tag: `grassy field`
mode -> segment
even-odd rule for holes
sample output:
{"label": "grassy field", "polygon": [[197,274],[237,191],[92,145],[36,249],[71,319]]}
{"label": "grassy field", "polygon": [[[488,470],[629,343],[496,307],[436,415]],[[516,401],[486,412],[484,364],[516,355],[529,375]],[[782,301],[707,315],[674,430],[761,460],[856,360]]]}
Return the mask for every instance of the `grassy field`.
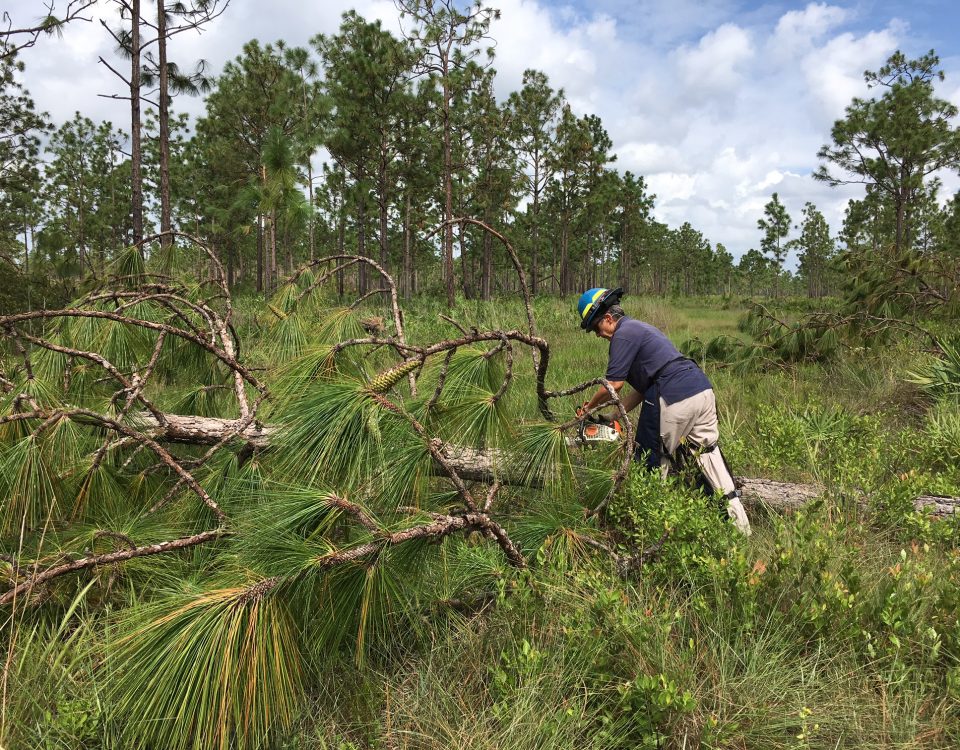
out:
{"label": "grassy field", "polygon": [[[511,530],[530,560],[530,569],[516,573],[483,539],[449,540],[431,550],[430,564],[376,584],[406,607],[401,618],[360,600],[361,623],[380,616],[383,635],[326,637],[334,588],[293,593],[257,615],[295,624],[285,636],[298,647],[263,643],[264,654],[294,654],[296,685],[271,684],[236,704],[268,716],[288,712],[292,722],[260,745],[224,742],[221,748],[271,746],[286,750],[628,748],[954,748],[960,744],[960,567],[955,524],[914,513],[911,499],[920,492],[960,494],[960,405],[931,399],[906,379],[924,360],[902,344],[846,350],[828,364],[742,372],[718,363],[704,363],[719,398],[722,444],[737,474],[824,483],[824,498],[796,515],[754,517],[754,535],[745,541],[722,522],[712,502],[684,488],[635,471],[602,526],[622,551],[645,547],[670,531],[660,557],[626,580],[586,539],[602,529],[585,517],[578,490],[505,490]],[[228,570],[248,576],[275,574],[263,560],[291,559],[296,552],[258,534],[281,509],[276,482],[305,476],[303,466],[265,456],[261,476],[204,477],[206,487],[223,487],[256,549],[230,549],[216,559],[198,551],[188,565],[134,565],[112,594],[93,596],[83,589],[46,620],[21,624],[17,659],[11,659],[4,721],[10,748],[157,748],[149,739],[131,741],[130,722],[162,722],[167,716],[137,716],[139,694],[172,687],[129,661],[130,639],[164,638],[149,622],[169,623],[198,608],[133,605],[142,591],[177,590],[197,602],[212,602],[207,588]],[[310,408],[309,393],[290,392],[291,373],[311,358],[320,339],[336,340],[356,333],[356,314],[338,321],[280,322],[255,300],[241,300],[240,327],[248,362],[258,363],[286,406],[275,406],[271,418]],[[547,388],[561,389],[604,373],[607,344],[577,328],[573,300],[541,299],[536,302],[536,320],[552,351]],[[691,337],[738,336],[743,307],[719,300],[672,301],[626,297],[626,312],[661,327],[678,344]],[[457,335],[441,312],[472,328],[525,328],[522,305],[514,301],[462,303],[455,312],[421,300],[406,309],[407,338],[420,344]],[[530,357],[520,349],[501,435],[538,418]],[[473,401],[448,410],[453,435],[471,435]],[[163,405],[170,410],[199,406],[173,387]],[[376,371],[392,358],[381,351],[356,366]],[[264,506],[253,513],[237,497],[254,498]],[[554,406],[571,415],[579,397]],[[293,493],[283,502],[308,502],[308,495]],[[198,740],[184,739],[182,747],[206,747]]]}

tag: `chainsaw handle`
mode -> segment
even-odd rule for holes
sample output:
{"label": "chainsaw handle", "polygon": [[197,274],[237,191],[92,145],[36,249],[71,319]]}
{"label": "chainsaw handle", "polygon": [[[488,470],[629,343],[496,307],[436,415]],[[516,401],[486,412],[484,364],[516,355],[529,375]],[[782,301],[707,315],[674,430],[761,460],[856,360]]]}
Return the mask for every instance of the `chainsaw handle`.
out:
{"label": "chainsaw handle", "polygon": [[588,424],[597,424],[610,426],[614,424],[615,420],[611,419],[603,414],[595,413],[584,415],[586,409],[586,405],[590,402],[586,402],[576,410],[576,416]]}

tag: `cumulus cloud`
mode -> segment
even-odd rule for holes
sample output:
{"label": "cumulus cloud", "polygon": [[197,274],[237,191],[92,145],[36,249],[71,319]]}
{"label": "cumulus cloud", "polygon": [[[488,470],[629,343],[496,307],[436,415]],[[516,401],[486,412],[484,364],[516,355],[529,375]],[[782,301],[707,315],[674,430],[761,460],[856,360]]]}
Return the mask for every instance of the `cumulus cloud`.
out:
{"label": "cumulus cloud", "polygon": [[864,96],[868,92],[863,77],[864,70],[877,68],[898,46],[905,35],[906,29],[896,22],[881,30],[869,32],[858,37],[849,32],[842,33],[807,54],[801,62],[811,100],[821,113],[839,116],[854,96]]}
{"label": "cumulus cloud", "polygon": [[824,3],[811,3],[802,10],[787,11],[778,21],[770,40],[772,51],[782,55],[795,54],[800,51],[805,51],[826,33],[840,25],[850,17],[851,13],[846,9]]}
{"label": "cumulus cloud", "polygon": [[681,80],[689,89],[701,92],[707,92],[715,96],[726,96],[741,84],[743,64],[753,56],[754,52],[749,33],[735,24],[726,23],[702,37],[697,45],[692,47],[684,45],[677,50],[676,56]]}

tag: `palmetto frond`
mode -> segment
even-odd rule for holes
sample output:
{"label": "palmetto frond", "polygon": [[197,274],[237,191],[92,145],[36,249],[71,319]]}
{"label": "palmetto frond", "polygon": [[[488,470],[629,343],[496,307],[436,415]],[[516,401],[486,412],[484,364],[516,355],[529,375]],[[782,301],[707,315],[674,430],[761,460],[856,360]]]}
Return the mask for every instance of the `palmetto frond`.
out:
{"label": "palmetto frond", "polygon": [[943,341],[938,344],[942,352],[942,357],[929,360],[915,371],[908,374],[908,380],[934,396],[960,398],[960,342],[954,343]]}

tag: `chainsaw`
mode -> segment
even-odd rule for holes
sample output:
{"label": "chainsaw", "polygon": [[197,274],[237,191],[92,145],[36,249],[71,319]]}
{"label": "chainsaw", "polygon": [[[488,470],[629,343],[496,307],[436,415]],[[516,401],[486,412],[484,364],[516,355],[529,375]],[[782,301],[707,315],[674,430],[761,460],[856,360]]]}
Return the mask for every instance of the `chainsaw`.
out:
{"label": "chainsaw", "polygon": [[579,425],[574,442],[579,445],[590,446],[619,442],[623,436],[623,428],[619,421],[599,414],[587,416]]}

